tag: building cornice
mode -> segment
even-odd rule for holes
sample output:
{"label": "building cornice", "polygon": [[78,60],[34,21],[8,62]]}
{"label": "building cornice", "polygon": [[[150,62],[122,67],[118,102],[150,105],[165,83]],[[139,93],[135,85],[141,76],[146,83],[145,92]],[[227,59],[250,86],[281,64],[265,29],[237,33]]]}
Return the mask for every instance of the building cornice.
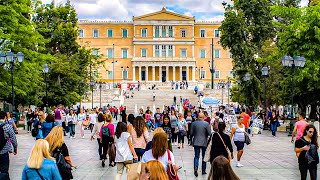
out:
{"label": "building cornice", "polygon": [[78,20],[78,25],[94,25],[109,24],[113,24],[111,25],[117,24],[122,25],[124,24],[129,25],[133,25],[133,22],[131,21],[119,21],[103,20]]}
{"label": "building cornice", "polygon": [[195,25],[221,25],[221,21],[197,21],[196,20]]}

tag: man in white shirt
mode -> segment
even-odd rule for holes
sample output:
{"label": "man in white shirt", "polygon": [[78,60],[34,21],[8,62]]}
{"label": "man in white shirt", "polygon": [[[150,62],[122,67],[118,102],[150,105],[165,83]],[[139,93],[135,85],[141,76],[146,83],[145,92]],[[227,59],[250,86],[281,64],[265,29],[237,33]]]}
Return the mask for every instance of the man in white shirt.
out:
{"label": "man in white shirt", "polygon": [[154,102],[155,100],[156,93],[154,92],[152,93],[153,99]]}
{"label": "man in white shirt", "polygon": [[97,116],[96,109],[93,109],[91,114],[89,116],[90,123],[89,127],[91,131],[91,134],[93,129],[95,123],[96,123],[98,115]]}

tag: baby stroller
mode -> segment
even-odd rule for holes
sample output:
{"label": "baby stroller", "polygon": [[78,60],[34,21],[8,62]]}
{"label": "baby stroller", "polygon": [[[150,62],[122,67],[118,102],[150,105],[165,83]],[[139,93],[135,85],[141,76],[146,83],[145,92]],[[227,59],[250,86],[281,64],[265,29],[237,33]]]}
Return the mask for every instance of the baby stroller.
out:
{"label": "baby stroller", "polygon": [[261,134],[263,129],[263,120],[259,117],[261,116],[257,116],[254,120],[253,118],[252,124],[250,126],[251,132],[254,134]]}

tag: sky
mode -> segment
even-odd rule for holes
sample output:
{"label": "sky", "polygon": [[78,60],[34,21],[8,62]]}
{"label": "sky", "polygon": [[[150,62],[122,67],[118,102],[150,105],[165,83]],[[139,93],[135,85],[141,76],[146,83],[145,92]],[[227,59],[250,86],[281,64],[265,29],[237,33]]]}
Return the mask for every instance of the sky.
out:
{"label": "sky", "polygon": [[[224,10],[222,4],[223,0],[70,0],[76,10],[78,15],[78,19],[101,20],[120,20],[131,21],[133,16],[138,16],[153,12],[160,11],[164,7],[168,10],[173,11],[177,13],[182,14],[189,16],[195,16],[196,20],[217,21],[223,20],[223,16]],[[307,5],[308,0],[301,0],[301,6]],[[41,0],[45,3],[51,3],[53,0]],[[66,0],[54,0],[57,3],[62,3]],[[231,2],[231,0],[224,0],[227,2]]]}

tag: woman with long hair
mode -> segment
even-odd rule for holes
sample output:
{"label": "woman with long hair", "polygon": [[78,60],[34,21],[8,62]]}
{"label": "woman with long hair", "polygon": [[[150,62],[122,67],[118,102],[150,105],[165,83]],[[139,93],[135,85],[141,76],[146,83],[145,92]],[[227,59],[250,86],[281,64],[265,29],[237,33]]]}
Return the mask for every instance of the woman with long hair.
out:
{"label": "woman with long hair", "polygon": [[86,119],[86,114],[85,114],[83,109],[81,107],[80,109],[80,113],[78,115],[77,124],[78,122],[80,133],[80,135],[83,140],[84,136],[84,131],[85,125],[84,127],[83,123]]}
{"label": "woman with long hair", "polygon": [[295,148],[296,154],[298,158],[299,168],[301,176],[301,180],[306,180],[307,178],[307,173],[309,169],[309,171],[311,180],[316,180],[317,178],[317,164],[319,164],[319,156],[317,151],[319,147],[317,137],[318,139],[318,134],[316,129],[314,125],[307,125],[303,133],[303,137],[302,137],[295,142]]}
{"label": "woman with long hair", "polygon": [[[102,125],[99,134],[100,138],[100,142],[102,145],[103,150],[102,157],[102,167],[106,166],[105,165],[105,161],[107,158],[107,154],[109,146],[114,143],[114,134],[115,136],[114,126],[112,123],[112,116],[111,114],[107,114],[105,118],[106,118],[106,120],[105,124]],[[116,157],[111,157],[110,152],[109,154],[109,158],[110,156],[109,162],[109,166],[110,166],[114,167],[115,165],[114,158]],[[100,117],[100,114],[99,115]]]}
{"label": "woman with long hair", "polygon": [[22,174],[22,180],[28,180],[39,179],[39,175],[42,179],[55,180],[61,180],[61,177],[58,171],[58,168],[54,160],[51,156],[49,152],[49,145],[47,141],[42,139],[38,139],[33,147],[26,166],[24,168]]}
{"label": "woman with long hair", "polygon": [[72,164],[69,154],[69,151],[67,146],[64,142],[64,136],[63,127],[59,126],[55,126],[48,135],[48,136],[44,139],[48,141],[49,145],[49,151],[52,156],[53,157],[57,159],[55,160],[59,159],[60,153],[64,158],[64,159],[66,162],[70,167],[70,169],[59,169],[60,174],[63,180],[68,180],[73,179],[72,173],[71,170],[72,167],[76,167]]}
{"label": "woman with long hair", "polygon": [[98,151],[100,159],[101,161],[102,159],[102,154],[103,156],[102,150],[103,146],[102,148],[102,143],[100,143],[100,139],[101,139],[100,135],[99,135],[101,127],[104,123],[105,121],[105,117],[104,115],[100,113],[98,116],[98,120],[94,125],[93,130],[91,136],[91,142],[96,136],[98,145]]}
{"label": "woman with long hair", "polygon": [[169,114],[171,127],[172,135],[172,145],[178,145],[177,142],[177,131],[176,133],[177,122],[178,118],[174,109],[173,108],[170,112],[170,116]]}
{"label": "woman with long hair", "polygon": [[75,112],[71,109],[67,115],[66,117],[67,123],[67,124],[69,127],[69,138],[74,138],[75,136],[75,126],[77,122],[77,118],[78,119],[76,114],[73,113]]}
{"label": "woman with long hair", "polygon": [[144,168],[143,168],[141,173],[140,180],[167,180],[168,178],[168,176],[166,172],[164,167],[163,166],[160,161],[156,160],[153,160],[146,163]]}
{"label": "woman with long hair", "polygon": [[39,111],[37,114],[38,117],[37,118],[34,122],[33,125],[34,129],[38,129],[38,133],[35,138],[37,139],[35,140],[42,139],[44,138],[42,128],[44,122],[46,117],[45,118],[45,113],[43,111]]}
{"label": "woman with long hair", "polygon": [[190,109],[188,112],[187,110],[187,114],[185,119],[187,123],[187,126],[189,131],[187,131],[187,135],[188,143],[190,146],[192,143],[192,139],[190,133],[190,131],[192,123],[194,120],[192,116],[192,113]]}
{"label": "woman with long hair", "polygon": [[208,178],[208,180],[240,180],[240,179],[234,172],[232,168],[228,159],[223,156],[218,156],[213,160],[210,172]]}
{"label": "woman with long hair", "polygon": [[243,167],[243,166],[240,162],[241,158],[243,154],[243,150],[245,142],[245,125],[243,123],[243,116],[240,116],[239,115],[237,124],[233,127],[230,135],[230,139],[234,138],[233,139],[233,140],[237,148],[237,162],[236,166],[239,167]]}
{"label": "woman with long hair", "polygon": [[116,136],[116,155],[115,160],[117,168],[117,171],[116,180],[120,180],[123,173],[124,168],[127,164],[131,164],[134,162],[131,160],[138,160],[138,158],[134,150],[134,148],[132,144],[132,140],[130,135],[127,131],[127,126],[125,122],[120,122],[117,124],[115,136]]}
{"label": "woman with long hair", "polygon": [[176,128],[176,132],[178,136],[178,146],[179,150],[180,148],[184,148],[184,138],[187,134],[188,128],[187,124],[184,118],[182,113],[179,113],[178,116],[177,124]]}
{"label": "woman with long hair", "polygon": [[43,134],[43,138],[47,138],[45,137],[49,134],[53,127],[57,126],[58,124],[59,123],[55,122],[54,115],[49,115],[46,117],[46,121],[42,123],[41,128]]}
{"label": "woman with long hair", "polygon": [[15,121],[16,119],[12,117],[12,113],[10,112],[5,113],[7,114],[7,118],[6,123],[11,124],[16,134],[17,134],[18,130],[17,132],[17,127]]}
{"label": "woman with long hair", "polygon": [[172,147],[171,138],[172,140],[172,132],[171,127],[170,120],[169,116],[164,116],[163,119],[163,124],[161,126],[162,129],[164,130],[168,137],[168,149],[172,152],[173,152]]}
{"label": "woman with long hair", "polygon": [[149,141],[149,135],[148,131],[147,126],[143,117],[141,116],[137,116],[133,122],[133,124],[130,124],[128,127],[128,131],[132,137],[133,141],[133,145],[139,161],[140,161],[141,158],[145,151],[146,145]]}

